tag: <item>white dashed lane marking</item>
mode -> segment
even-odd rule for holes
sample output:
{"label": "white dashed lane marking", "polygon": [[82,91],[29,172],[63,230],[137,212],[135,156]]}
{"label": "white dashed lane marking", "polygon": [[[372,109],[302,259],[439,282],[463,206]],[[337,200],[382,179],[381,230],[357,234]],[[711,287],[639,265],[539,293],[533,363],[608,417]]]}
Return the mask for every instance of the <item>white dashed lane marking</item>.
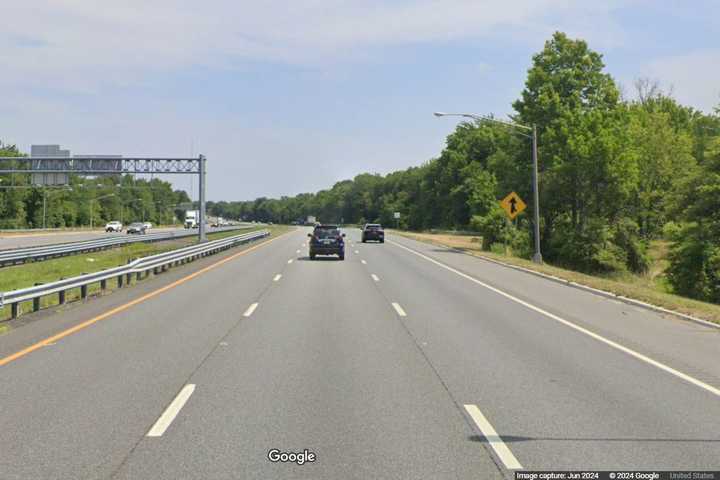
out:
{"label": "white dashed lane marking", "polygon": [[244,313],[243,316],[246,317],[250,317],[258,306],[258,303],[252,303]]}
{"label": "white dashed lane marking", "polygon": [[408,316],[407,315],[403,308],[397,303],[393,301],[392,305],[395,310],[399,316],[404,317]]}

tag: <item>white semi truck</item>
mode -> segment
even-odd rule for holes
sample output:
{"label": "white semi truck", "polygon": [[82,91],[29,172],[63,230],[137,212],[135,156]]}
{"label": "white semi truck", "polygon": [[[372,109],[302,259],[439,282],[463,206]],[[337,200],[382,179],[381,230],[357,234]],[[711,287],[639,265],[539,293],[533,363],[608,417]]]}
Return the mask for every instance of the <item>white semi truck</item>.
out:
{"label": "white semi truck", "polygon": [[185,217],[184,226],[186,229],[195,228],[199,227],[199,210],[186,210]]}

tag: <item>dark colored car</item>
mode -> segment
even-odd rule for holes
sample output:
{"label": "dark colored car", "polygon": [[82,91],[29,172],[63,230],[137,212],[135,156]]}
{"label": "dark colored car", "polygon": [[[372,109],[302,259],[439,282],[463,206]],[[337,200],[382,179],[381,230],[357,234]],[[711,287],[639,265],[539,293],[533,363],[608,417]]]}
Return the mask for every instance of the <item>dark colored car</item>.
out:
{"label": "dark colored car", "polygon": [[361,239],[363,243],[365,243],[370,240],[379,241],[380,243],[384,243],[384,230],[380,224],[366,224],[363,228]]}
{"label": "dark colored car", "polygon": [[127,228],[127,234],[145,234],[146,232],[146,226],[142,223],[137,222],[139,223],[134,223],[130,224]]}
{"label": "dark colored car", "polygon": [[313,232],[308,234],[310,238],[309,245],[309,256],[312,261],[318,255],[338,255],[340,260],[344,260],[345,254],[345,244],[344,240],[345,234],[340,232],[338,225],[316,225]]}

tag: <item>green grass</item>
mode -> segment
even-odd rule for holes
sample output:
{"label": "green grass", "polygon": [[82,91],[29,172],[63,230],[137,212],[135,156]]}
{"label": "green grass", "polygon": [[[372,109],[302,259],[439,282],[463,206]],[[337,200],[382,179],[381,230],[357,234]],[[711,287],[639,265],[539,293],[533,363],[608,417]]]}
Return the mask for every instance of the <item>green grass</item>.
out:
{"label": "green grass", "polygon": [[473,237],[454,235],[405,232],[394,232],[394,233],[428,243],[455,248],[475,256],[491,259],[543,273],[580,284],[644,302],[720,324],[720,305],[703,302],[673,294],[666,278],[665,271],[668,265],[667,255],[671,243],[664,241],[656,241],[651,244],[649,252],[652,262],[649,272],[645,275],[637,275],[626,273],[604,276],[590,275],[546,264],[538,265],[529,260],[500,253],[483,251],[479,241],[473,241]]}
{"label": "green grass", "polygon": [[[137,243],[101,251],[64,257],[38,262],[29,263],[0,269],[0,291],[9,291],[32,286],[36,283],[47,283],[87,273],[92,273],[126,264],[130,261],[142,257],[169,251],[196,243],[196,237],[189,237],[165,242],[145,243]],[[267,228],[271,232],[271,236],[276,236],[287,231],[289,227],[280,226],[260,227],[208,234],[208,240],[215,240]],[[58,303],[57,295],[41,298],[41,308],[46,308]],[[66,291],[66,301],[70,302],[81,297],[78,289]],[[0,309],[0,321],[10,318],[10,306]],[[88,294],[93,295],[100,292],[100,287],[97,283],[88,287]],[[26,302],[20,306],[22,311],[26,312],[31,310],[31,302]],[[107,286],[108,291],[116,288],[116,281],[108,281]]]}

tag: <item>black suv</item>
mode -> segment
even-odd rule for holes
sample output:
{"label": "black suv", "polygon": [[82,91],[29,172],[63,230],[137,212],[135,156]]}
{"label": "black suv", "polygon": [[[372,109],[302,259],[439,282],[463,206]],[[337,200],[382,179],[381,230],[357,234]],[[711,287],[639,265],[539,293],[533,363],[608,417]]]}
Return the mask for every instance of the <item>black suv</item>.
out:
{"label": "black suv", "polygon": [[363,243],[364,243],[370,240],[375,240],[384,243],[384,232],[382,226],[379,224],[366,224],[363,228],[361,239]]}
{"label": "black suv", "polygon": [[315,225],[313,232],[308,234],[310,238],[309,245],[309,256],[311,260],[315,259],[316,255],[338,255],[340,260],[344,260],[345,254],[345,244],[344,240],[345,234],[340,232],[339,226],[335,225],[321,225]]}

